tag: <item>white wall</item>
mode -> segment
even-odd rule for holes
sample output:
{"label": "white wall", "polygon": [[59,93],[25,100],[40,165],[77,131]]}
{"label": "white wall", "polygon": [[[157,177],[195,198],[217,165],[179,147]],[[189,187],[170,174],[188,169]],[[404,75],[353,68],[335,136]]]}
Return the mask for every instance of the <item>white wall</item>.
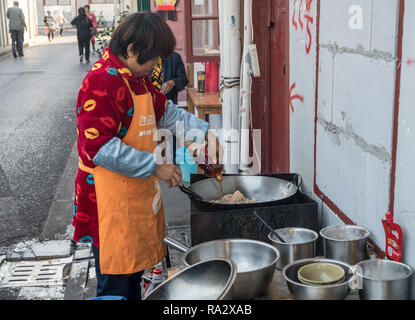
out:
{"label": "white wall", "polygon": [[[415,39],[413,35],[413,30],[415,30],[415,21],[413,17],[415,14],[415,1],[411,0],[405,0],[405,7],[403,50],[401,84],[399,115],[399,122],[396,177],[394,218],[396,222],[401,225],[403,232],[403,261],[415,269],[415,213],[414,190],[415,172],[413,163],[415,158],[415,113],[414,109],[415,101]],[[413,276],[411,290],[413,299],[415,299],[415,276]]]}
{"label": "white wall", "polygon": [[[305,6],[306,1],[292,0],[290,6],[290,74],[291,95],[301,95],[304,100],[292,99],[294,109],[290,118],[290,170],[301,174],[304,179],[304,191],[320,203],[322,226],[343,223],[337,215],[314,194],[314,164],[316,168],[316,185],[353,222],[370,230],[372,238],[380,248],[384,249],[385,238],[381,220],[389,208],[396,67],[397,36],[399,5],[399,0],[320,0],[320,57],[316,66],[316,42],[317,0],[312,0],[309,12]],[[415,207],[411,201],[415,171],[411,166],[415,155],[415,112],[413,107],[415,100],[415,62],[410,65],[403,65],[398,157],[395,215],[398,222],[403,225],[406,238],[404,258],[410,265],[415,266]],[[415,12],[415,1],[407,0],[404,46],[404,61],[415,58],[415,41],[412,34],[415,24],[411,17]],[[318,67],[317,142],[314,138],[316,73]],[[352,8],[361,9],[362,24],[353,19],[359,11],[348,11]],[[309,22],[309,31],[311,35],[311,48],[307,53],[310,37],[306,27],[307,15],[314,20]],[[314,146],[316,142],[316,163],[314,163]],[[302,1],[304,8],[297,8]]]}

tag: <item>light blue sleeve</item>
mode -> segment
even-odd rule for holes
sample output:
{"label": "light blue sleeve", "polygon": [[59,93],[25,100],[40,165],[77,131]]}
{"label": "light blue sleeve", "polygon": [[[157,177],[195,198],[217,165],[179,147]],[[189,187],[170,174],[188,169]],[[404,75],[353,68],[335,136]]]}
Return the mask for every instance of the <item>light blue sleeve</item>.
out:
{"label": "light blue sleeve", "polygon": [[94,164],[105,168],[109,170],[129,177],[138,178],[147,178],[154,174],[157,167],[153,154],[145,151],[140,151],[123,143],[118,137],[114,137],[101,147],[93,160]]}
{"label": "light blue sleeve", "polygon": [[176,122],[182,121],[184,125],[184,134],[193,129],[198,129],[204,132],[203,138],[206,135],[209,129],[209,123],[196,117],[194,114],[190,113],[179,107],[170,100],[169,99],[165,111],[162,117],[157,123],[157,127],[167,129],[171,131],[173,135],[176,135]]}

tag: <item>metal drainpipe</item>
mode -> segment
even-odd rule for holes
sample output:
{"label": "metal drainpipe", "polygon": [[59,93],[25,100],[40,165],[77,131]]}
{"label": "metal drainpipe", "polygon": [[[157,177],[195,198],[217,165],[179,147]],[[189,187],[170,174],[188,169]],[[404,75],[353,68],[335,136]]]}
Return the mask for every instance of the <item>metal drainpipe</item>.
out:
{"label": "metal drainpipe", "polygon": [[241,48],[240,11],[240,0],[219,0],[219,7],[220,46],[221,60],[221,81],[223,89],[222,99],[223,103],[223,109],[222,114],[224,134],[223,136],[224,146],[224,171],[228,174],[239,174],[239,93],[240,89],[239,86],[230,87],[229,84],[236,81],[238,82],[240,78]]}

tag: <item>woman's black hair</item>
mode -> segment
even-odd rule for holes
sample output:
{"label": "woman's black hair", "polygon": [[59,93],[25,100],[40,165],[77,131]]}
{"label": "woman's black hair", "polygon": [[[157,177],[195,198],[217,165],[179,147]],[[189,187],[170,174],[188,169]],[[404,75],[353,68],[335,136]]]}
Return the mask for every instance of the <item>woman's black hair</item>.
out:
{"label": "woman's black hair", "polygon": [[84,8],[82,7],[81,6],[78,10],[78,14],[81,16],[87,15],[86,14],[86,12]]}
{"label": "woman's black hair", "polygon": [[134,54],[138,54],[138,63],[142,65],[148,61],[155,58],[160,57],[164,59],[168,57],[174,52],[176,44],[176,39],[172,31],[165,21],[159,15],[149,12],[144,13],[135,13],[128,16],[122,21],[113,34],[109,44],[109,49],[116,55],[128,58],[127,50],[129,45],[132,44],[132,50]]}

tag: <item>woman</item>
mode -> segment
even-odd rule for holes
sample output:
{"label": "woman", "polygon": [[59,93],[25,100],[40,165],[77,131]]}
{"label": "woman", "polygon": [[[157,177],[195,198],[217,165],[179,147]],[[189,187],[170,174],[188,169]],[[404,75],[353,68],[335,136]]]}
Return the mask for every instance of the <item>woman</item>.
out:
{"label": "woman", "polygon": [[46,34],[47,32],[49,42],[53,41],[54,37],[55,29],[55,19],[52,17],[51,12],[52,11],[47,11],[48,16],[45,16],[44,21],[44,23],[46,27]]}
{"label": "woman", "polygon": [[91,31],[91,36],[90,41],[92,45],[93,50],[95,51],[95,35],[97,32],[98,25],[96,17],[90,10],[90,6],[89,5],[85,5],[84,8],[87,16],[91,19],[93,27]]}
{"label": "woman", "polygon": [[79,15],[72,20],[71,24],[76,26],[77,30],[77,34],[79,53],[81,64],[83,61],[84,50],[85,54],[86,63],[89,63],[90,51],[90,47],[91,29],[93,26],[91,21],[86,15],[85,9],[82,7],[78,9]]}
{"label": "woman", "polygon": [[57,23],[59,27],[59,32],[61,38],[63,34],[63,27],[64,23],[68,23],[67,19],[65,18],[63,14],[62,9],[59,9],[58,13],[56,17],[56,23]]}
{"label": "woman", "polygon": [[183,121],[185,130],[198,129],[208,138],[208,123],[181,109],[170,101],[160,92],[155,89],[147,75],[160,57],[165,58],[173,53],[176,41],[171,29],[158,15],[149,12],[131,14],[117,27],[101,59],[94,64],[82,83],[77,102],[77,144],[80,163],[75,182],[75,192],[73,224],[75,228],[73,241],[92,243],[97,279],[97,296],[110,295],[123,296],[130,300],[141,299],[140,284],[143,271],[162,261],[166,255],[166,247],[162,244],[165,234],[164,212],[161,196],[160,179],[171,188],[181,184],[181,172],[175,165],[156,161],[153,154],[157,146],[154,137],[157,128],[166,128],[175,133],[176,121]]}

